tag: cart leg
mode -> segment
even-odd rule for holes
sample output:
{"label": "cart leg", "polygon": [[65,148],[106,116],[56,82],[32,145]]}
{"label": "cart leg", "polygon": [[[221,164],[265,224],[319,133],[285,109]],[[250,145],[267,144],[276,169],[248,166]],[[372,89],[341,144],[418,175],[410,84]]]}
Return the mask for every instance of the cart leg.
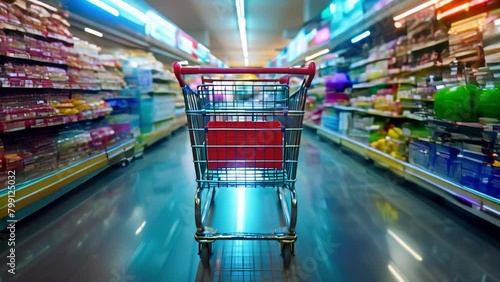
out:
{"label": "cart leg", "polygon": [[296,193],[294,189],[292,189],[290,190],[291,196],[291,214],[289,230],[290,233],[295,233],[295,229],[297,221],[297,204]]}
{"label": "cart leg", "polygon": [[203,267],[209,267],[210,257],[211,259],[212,253],[212,243],[200,243],[199,246],[199,253],[200,257]]}
{"label": "cart leg", "polygon": [[282,246],[281,254],[283,259],[283,267],[287,270],[290,266],[292,258],[294,254],[294,243],[283,243]]}
{"label": "cart leg", "polygon": [[[296,193],[294,189],[284,188],[279,188],[278,191],[278,198],[281,203],[282,208],[284,217],[287,224],[288,230],[291,234],[295,233],[295,229],[297,220],[297,204]],[[291,199],[290,204],[290,208],[286,200],[286,198],[284,193],[287,189],[290,193],[290,197]]]}
{"label": "cart leg", "polygon": [[195,194],[195,200],[194,198],[195,208],[195,222],[197,230],[197,233],[202,233],[204,232],[204,228],[202,222],[201,200],[201,193],[202,189],[198,188]]}

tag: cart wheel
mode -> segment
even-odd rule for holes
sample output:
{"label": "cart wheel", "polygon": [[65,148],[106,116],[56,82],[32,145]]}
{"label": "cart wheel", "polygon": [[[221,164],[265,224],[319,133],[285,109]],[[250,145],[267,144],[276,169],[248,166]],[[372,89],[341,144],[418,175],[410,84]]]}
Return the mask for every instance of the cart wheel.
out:
{"label": "cart wheel", "polygon": [[290,266],[293,254],[292,251],[292,244],[290,243],[284,243],[282,247],[283,266],[287,270]]}
{"label": "cart wheel", "polygon": [[201,243],[200,246],[200,256],[202,263],[205,268],[208,267],[209,267],[209,263],[211,255],[211,243]]}

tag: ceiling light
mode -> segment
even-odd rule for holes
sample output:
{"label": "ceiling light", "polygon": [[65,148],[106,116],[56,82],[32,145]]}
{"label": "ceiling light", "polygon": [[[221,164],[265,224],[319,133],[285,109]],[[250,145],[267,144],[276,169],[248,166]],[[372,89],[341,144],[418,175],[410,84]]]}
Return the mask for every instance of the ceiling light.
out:
{"label": "ceiling light", "polygon": [[431,0],[407,11],[401,14],[394,17],[393,19],[394,21],[398,21],[410,15],[420,11],[431,6],[436,4],[439,1],[437,0]]}
{"label": "ceiling light", "polygon": [[236,9],[237,15],[238,25],[240,36],[242,48],[243,55],[245,63],[245,65],[248,65],[248,46],[246,28],[246,23],[244,7],[244,0],[235,0]]}
{"label": "ceiling light", "polygon": [[57,8],[56,8],[52,6],[47,4],[40,1],[34,0],[30,0],[30,2],[43,7],[51,11],[56,12],[58,11]]}
{"label": "ceiling light", "polygon": [[408,252],[418,261],[422,261],[423,260],[421,256],[415,251],[398,236],[392,231],[390,230],[388,230],[389,235],[394,239]]}
{"label": "ceiling light", "polygon": [[182,65],[187,65],[190,63],[186,60],[182,61],[180,61],[179,64]]}
{"label": "ceiling light", "polygon": [[143,221],[136,231],[135,234],[136,235],[137,235],[142,232],[142,231],[146,224],[146,221]]}
{"label": "ceiling light", "polygon": [[90,34],[92,34],[98,37],[103,37],[103,33],[100,32],[90,28],[87,27],[83,30],[86,32]]}
{"label": "ceiling light", "polygon": [[119,12],[118,10],[103,2],[99,0],[88,0],[88,2],[89,2],[100,8],[113,15],[114,16],[119,16]]}
{"label": "ceiling light", "polygon": [[366,31],[361,34],[351,39],[351,43],[355,43],[358,42],[363,39],[371,35],[370,31]]}
{"label": "ceiling light", "polygon": [[397,22],[394,23],[394,26],[399,29],[400,28],[404,25],[402,23],[397,21]]}
{"label": "ceiling light", "polygon": [[335,14],[336,10],[336,5],[333,3],[331,3],[329,7],[329,9],[331,14]]}
{"label": "ceiling light", "polygon": [[439,0],[437,4],[436,2],[436,8],[440,8],[454,1],[452,0],[441,0],[440,2]]}
{"label": "ceiling light", "polygon": [[327,49],[324,49],[312,55],[306,57],[305,60],[305,61],[309,61],[323,55],[328,53],[331,50]]}
{"label": "ceiling light", "polygon": [[399,282],[404,282],[406,281],[396,269],[395,267],[390,264],[389,263],[388,268],[391,273],[396,279]]}
{"label": "ceiling light", "polygon": [[148,24],[150,21],[149,17],[144,13],[127,3],[122,0],[111,0],[114,4],[118,6],[122,9],[126,11],[128,13],[141,21],[146,24]]}

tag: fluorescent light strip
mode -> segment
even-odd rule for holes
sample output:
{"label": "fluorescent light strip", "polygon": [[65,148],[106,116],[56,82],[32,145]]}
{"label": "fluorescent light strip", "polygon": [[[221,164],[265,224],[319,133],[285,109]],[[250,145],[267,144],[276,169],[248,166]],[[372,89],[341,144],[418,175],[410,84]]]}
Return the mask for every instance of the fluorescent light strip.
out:
{"label": "fluorescent light strip", "polygon": [[306,57],[305,60],[305,61],[309,61],[323,55],[328,53],[331,50],[327,49],[324,49],[312,55]]}
{"label": "fluorescent light strip", "polygon": [[237,15],[238,25],[240,36],[245,65],[247,66],[248,64],[248,45],[246,29],[246,23],[244,7],[244,0],[235,0],[236,9]]}
{"label": "fluorescent light strip", "polygon": [[164,27],[170,31],[173,32],[177,31],[177,27],[172,23],[166,20],[152,11],[147,11],[146,14],[152,21],[156,21],[161,23],[162,25],[162,27]]}
{"label": "fluorescent light strip", "polygon": [[100,32],[90,28],[86,27],[85,29],[84,27],[84,31],[90,34],[94,35],[98,37],[103,37],[103,33]]}
{"label": "fluorescent light strip", "polygon": [[116,17],[120,15],[118,10],[103,2],[99,0],[89,0],[87,1],[98,7],[111,14]]}
{"label": "fluorescent light strip", "polygon": [[392,231],[390,230],[388,230],[389,235],[394,239],[408,252],[418,261],[422,261],[423,260],[421,256],[410,247],[398,236]]}
{"label": "fluorescent light strip", "polygon": [[437,15],[437,20],[439,20],[443,18],[451,15],[461,11],[469,9],[470,3],[466,3],[461,5],[460,5],[444,12],[440,14]]}
{"label": "fluorescent light strip", "polygon": [[395,267],[390,264],[389,263],[388,268],[391,273],[395,278],[398,282],[406,282],[405,278],[404,280],[403,278],[400,274],[396,269]]}
{"label": "fluorescent light strip", "polygon": [[245,206],[245,189],[247,188],[239,187],[237,189],[237,232],[242,232],[244,228],[244,224]]}
{"label": "fluorescent light strip", "polygon": [[41,6],[51,11],[56,12],[58,11],[57,8],[56,8],[52,6],[47,4],[40,1],[34,0],[30,0],[31,3]]}
{"label": "fluorescent light strip", "polygon": [[439,1],[437,0],[431,0],[407,11],[401,14],[394,17],[393,19],[394,21],[398,21],[410,15],[420,11],[431,6],[436,4]]}
{"label": "fluorescent light strip", "polygon": [[190,63],[186,60],[182,61],[180,61],[179,64],[182,65],[187,65]]}
{"label": "fluorescent light strip", "polygon": [[150,18],[144,13],[140,11],[134,7],[127,3],[121,0],[111,0],[113,3],[122,9],[126,11],[144,23],[147,24],[150,22]]}
{"label": "fluorescent light strip", "polygon": [[363,39],[371,35],[370,31],[366,31],[361,34],[351,39],[351,43],[355,43],[358,42]]}
{"label": "fluorescent light strip", "polygon": [[146,224],[146,221],[143,221],[142,223],[138,228],[135,233],[135,235],[137,235],[142,232],[142,231]]}
{"label": "fluorescent light strip", "polygon": [[336,10],[336,5],[333,3],[331,3],[329,7],[330,12],[332,15],[335,14]]}

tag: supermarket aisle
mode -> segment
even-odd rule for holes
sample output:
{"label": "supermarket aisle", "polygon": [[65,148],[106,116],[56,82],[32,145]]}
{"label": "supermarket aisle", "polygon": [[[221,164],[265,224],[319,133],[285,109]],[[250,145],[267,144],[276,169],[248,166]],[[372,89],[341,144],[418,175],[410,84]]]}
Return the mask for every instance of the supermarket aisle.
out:
{"label": "supermarket aisle", "polygon": [[[196,255],[197,247],[193,239],[194,230],[192,200],[194,189],[193,172],[187,130],[181,130],[176,136],[148,151],[144,159],[133,163],[129,167],[109,170],[21,224],[17,228],[16,239],[17,275],[7,276],[5,262],[0,267],[3,281],[269,281],[399,281],[430,281],[500,281],[498,262],[500,255],[500,243],[492,239],[497,229],[492,229],[489,235],[437,203],[403,188],[385,173],[339,152],[309,133],[303,137],[298,188],[299,205],[298,240],[292,270],[282,273],[278,244],[274,242],[216,242],[211,271],[203,271]],[[217,193],[215,209],[214,223],[226,224],[223,228],[239,227],[238,216],[244,212],[243,227],[251,226],[260,228],[270,220],[266,215],[276,212],[277,203],[275,193],[259,192],[258,199],[255,191],[245,192],[246,204],[235,211],[239,191]],[[1,245],[1,255],[5,260],[7,248],[4,239]]]}

